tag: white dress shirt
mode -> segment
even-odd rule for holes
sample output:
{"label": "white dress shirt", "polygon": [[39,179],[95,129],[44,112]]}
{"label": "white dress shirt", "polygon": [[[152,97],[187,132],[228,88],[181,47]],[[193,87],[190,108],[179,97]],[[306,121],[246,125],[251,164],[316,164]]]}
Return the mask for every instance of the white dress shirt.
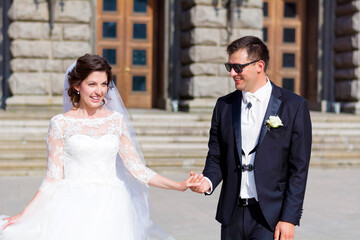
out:
{"label": "white dress shirt", "polygon": [[[242,94],[243,95],[241,109],[241,136],[242,150],[244,151],[244,155],[242,155],[242,164],[249,164],[254,165],[254,160],[256,155],[256,151],[250,154],[250,153],[256,146],[258,142],[261,129],[264,122],[264,118],[271,95],[272,87],[270,82],[267,78],[267,83],[262,87],[253,93],[243,91]],[[242,175],[240,191],[240,197],[245,199],[246,198],[255,198],[257,201],[258,199],[256,188],[254,175],[254,171],[243,171]],[[251,106],[249,109],[247,106],[248,102],[251,102]]]}
{"label": "white dress shirt", "polygon": [[[256,152],[249,154],[255,147],[257,145],[260,133],[264,118],[271,95],[272,87],[270,80],[267,77],[267,83],[262,87],[253,93],[243,91],[242,94],[243,95],[241,107],[241,126],[242,148],[245,154],[246,155],[242,155],[242,164],[250,164],[254,165],[254,161]],[[254,175],[254,171],[249,172],[245,170],[242,174],[240,193],[240,198],[253,198],[258,199],[256,188]],[[206,193],[210,194],[213,190],[213,186],[211,181],[207,177],[203,177],[208,181],[210,185],[210,190]],[[251,101],[251,108],[247,108],[248,101]],[[250,115],[249,111],[253,111]]]}

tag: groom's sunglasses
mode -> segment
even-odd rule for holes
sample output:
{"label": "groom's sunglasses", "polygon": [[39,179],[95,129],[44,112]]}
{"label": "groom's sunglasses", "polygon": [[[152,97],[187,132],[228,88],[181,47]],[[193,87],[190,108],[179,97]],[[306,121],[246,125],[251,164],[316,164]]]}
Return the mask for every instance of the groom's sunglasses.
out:
{"label": "groom's sunglasses", "polygon": [[249,65],[257,62],[261,60],[257,60],[244,64],[235,64],[225,63],[225,67],[228,72],[231,72],[231,69],[234,69],[236,73],[241,73],[243,70],[243,68]]}

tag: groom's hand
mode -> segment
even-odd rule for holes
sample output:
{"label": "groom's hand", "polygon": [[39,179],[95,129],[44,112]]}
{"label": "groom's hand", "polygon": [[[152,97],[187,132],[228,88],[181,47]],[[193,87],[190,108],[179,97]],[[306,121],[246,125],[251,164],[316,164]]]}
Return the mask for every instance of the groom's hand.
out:
{"label": "groom's hand", "polygon": [[275,229],[274,238],[276,240],[292,240],[294,239],[295,229],[295,225],[291,223],[282,221],[279,221]]}
{"label": "groom's hand", "polygon": [[193,183],[200,183],[200,185],[196,187],[190,187],[190,189],[194,192],[200,193],[201,194],[206,192],[209,191],[210,187],[211,187],[208,181],[204,178],[202,174],[197,174],[191,171],[189,175],[193,177],[192,182]]}

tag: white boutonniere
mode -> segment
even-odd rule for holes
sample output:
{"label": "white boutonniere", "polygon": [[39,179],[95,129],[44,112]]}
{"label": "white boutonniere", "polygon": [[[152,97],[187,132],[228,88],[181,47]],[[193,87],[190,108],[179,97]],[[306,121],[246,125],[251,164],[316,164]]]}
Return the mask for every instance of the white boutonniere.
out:
{"label": "white boutonniere", "polygon": [[267,130],[270,130],[270,128],[278,128],[282,126],[284,126],[281,120],[278,116],[270,116],[269,119],[268,118],[265,122],[265,126],[269,129]]}

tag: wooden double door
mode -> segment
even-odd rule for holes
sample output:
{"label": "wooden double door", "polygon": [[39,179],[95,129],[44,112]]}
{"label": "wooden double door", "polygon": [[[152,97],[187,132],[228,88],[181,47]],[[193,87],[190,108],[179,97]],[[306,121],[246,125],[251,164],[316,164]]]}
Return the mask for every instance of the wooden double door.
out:
{"label": "wooden double door", "polygon": [[96,39],[96,53],[108,60],[112,67],[114,80],[126,106],[134,108],[151,108],[153,100],[153,85],[154,29],[155,0],[97,0]]}
{"label": "wooden double door", "polygon": [[266,42],[270,52],[270,62],[267,74],[274,83],[298,94],[302,94],[303,82],[303,63],[302,65],[304,42],[305,10],[305,0],[264,0],[263,5],[264,20],[263,37],[264,41]]}

